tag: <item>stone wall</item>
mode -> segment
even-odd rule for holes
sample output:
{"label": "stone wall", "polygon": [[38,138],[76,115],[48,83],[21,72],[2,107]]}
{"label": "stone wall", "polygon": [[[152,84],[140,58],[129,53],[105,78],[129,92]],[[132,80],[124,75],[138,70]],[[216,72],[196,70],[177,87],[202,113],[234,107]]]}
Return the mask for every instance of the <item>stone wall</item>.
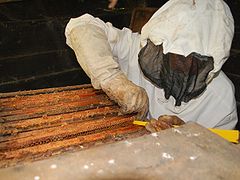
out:
{"label": "stone wall", "polygon": [[128,26],[131,18],[131,12],[127,9],[119,9],[112,11],[107,10],[108,1],[102,0],[22,0],[14,2],[0,3],[0,92],[4,92],[51,87],[90,83],[89,79],[83,71],[77,62],[73,51],[66,45],[65,40],[64,32],[66,24],[71,17],[77,17],[87,12],[104,20],[112,22],[118,27]]}

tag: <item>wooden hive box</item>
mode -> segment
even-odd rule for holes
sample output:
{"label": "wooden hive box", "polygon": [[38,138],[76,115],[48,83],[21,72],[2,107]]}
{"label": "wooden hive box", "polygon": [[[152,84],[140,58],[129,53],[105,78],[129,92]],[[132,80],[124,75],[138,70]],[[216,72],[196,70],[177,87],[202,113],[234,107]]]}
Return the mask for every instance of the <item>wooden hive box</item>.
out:
{"label": "wooden hive box", "polygon": [[89,147],[139,136],[146,134],[146,130],[142,127],[134,125],[132,123],[135,118],[135,114],[124,115],[120,115],[119,106],[109,99],[103,91],[99,90],[95,90],[89,85],[74,86],[55,88],[27,91],[23,91],[10,93],[0,93],[0,167],[7,167],[19,163],[42,159],[48,157],[65,152],[89,148]]}

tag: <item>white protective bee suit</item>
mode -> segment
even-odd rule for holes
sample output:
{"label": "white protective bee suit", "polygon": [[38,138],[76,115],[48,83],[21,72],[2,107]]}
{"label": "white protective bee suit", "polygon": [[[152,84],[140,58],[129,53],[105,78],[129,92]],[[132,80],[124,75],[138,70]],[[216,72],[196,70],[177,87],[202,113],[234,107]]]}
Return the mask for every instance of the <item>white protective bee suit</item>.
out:
{"label": "white protective bee suit", "polygon": [[[158,118],[161,115],[177,115],[186,122],[190,121],[194,121],[205,127],[227,129],[233,129],[237,122],[237,115],[233,84],[221,70],[222,65],[228,59],[234,32],[234,22],[229,7],[221,0],[170,0],[155,13],[142,29],[141,35],[137,33],[132,33],[131,29],[125,28],[120,30],[112,26],[112,23],[104,23],[103,21],[88,14],[83,15],[77,18],[72,18],[67,25],[65,33],[66,37],[66,42],[75,52],[78,62],[90,78],[94,88],[98,89],[102,89],[114,100],[121,106],[124,113],[134,112],[138,112],[139,116],[143,118],[149,109],[148,117]],[[149,39],[156,45],[162,45],[164,53],[174,53],[186,56],[192,52],[196,52],[203,55],[213,56],[214,62],[214,69],[208,74],[206,90],[199,96],[180,106],[175,106],[175,100],[172,96],[168,99],[165,98],[163,89],[157,87],[148,80],[143,74],[139,66],[138,59],[138,55],[142,47],[146,45],[147,39]]]}

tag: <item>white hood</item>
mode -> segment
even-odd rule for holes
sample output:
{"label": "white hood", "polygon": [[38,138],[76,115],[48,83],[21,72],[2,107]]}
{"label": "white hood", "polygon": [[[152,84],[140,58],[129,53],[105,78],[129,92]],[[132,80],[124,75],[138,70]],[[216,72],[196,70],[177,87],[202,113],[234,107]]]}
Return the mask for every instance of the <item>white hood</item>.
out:
{"label": "white hood", "polygon": [[187,56],[193,51],[202,55],[211,56],[214,58],[214,69],[209,74],[209,79],[212,79],[215,72],[219,71],[229,56],[232,41],[234,33],[234,21],[229,8],[223,0],[169,0],[166,4],[159,9],[143,27],[141,33],[141,47],[145,46],[148,38],[156,45],[163,45],[164,54],[169,52]]}

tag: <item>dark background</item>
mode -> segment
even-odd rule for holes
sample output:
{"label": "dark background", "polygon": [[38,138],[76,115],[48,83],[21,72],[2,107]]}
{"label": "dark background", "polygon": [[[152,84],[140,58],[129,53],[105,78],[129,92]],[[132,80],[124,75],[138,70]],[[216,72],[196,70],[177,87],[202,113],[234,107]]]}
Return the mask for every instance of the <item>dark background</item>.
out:
{"label": "dark background", "polygon": [[[129,27],[131,19],[132,11],[135,7],[161,7],[167,0],[120,0],[115,10],[107,10],[108,0],[0,0],[0,92],[5,92],[63,86],[90,83],[89,79],[78,64],[73,52],[65,43],[64,29],[67,23],[71,17],[77,17],[85,13],[89,13],[102,19],[102,20],[112,22],[113,25],[119,28],[125,27]],[[229,59],[223,67],[223,70],[234,83],[236,91],[236,96],[238,107],[238,113],[240,110],[240,21],[240,0],[225,0],[232,12],[235,22],[235,36],[232,44],[231,55]]]}

